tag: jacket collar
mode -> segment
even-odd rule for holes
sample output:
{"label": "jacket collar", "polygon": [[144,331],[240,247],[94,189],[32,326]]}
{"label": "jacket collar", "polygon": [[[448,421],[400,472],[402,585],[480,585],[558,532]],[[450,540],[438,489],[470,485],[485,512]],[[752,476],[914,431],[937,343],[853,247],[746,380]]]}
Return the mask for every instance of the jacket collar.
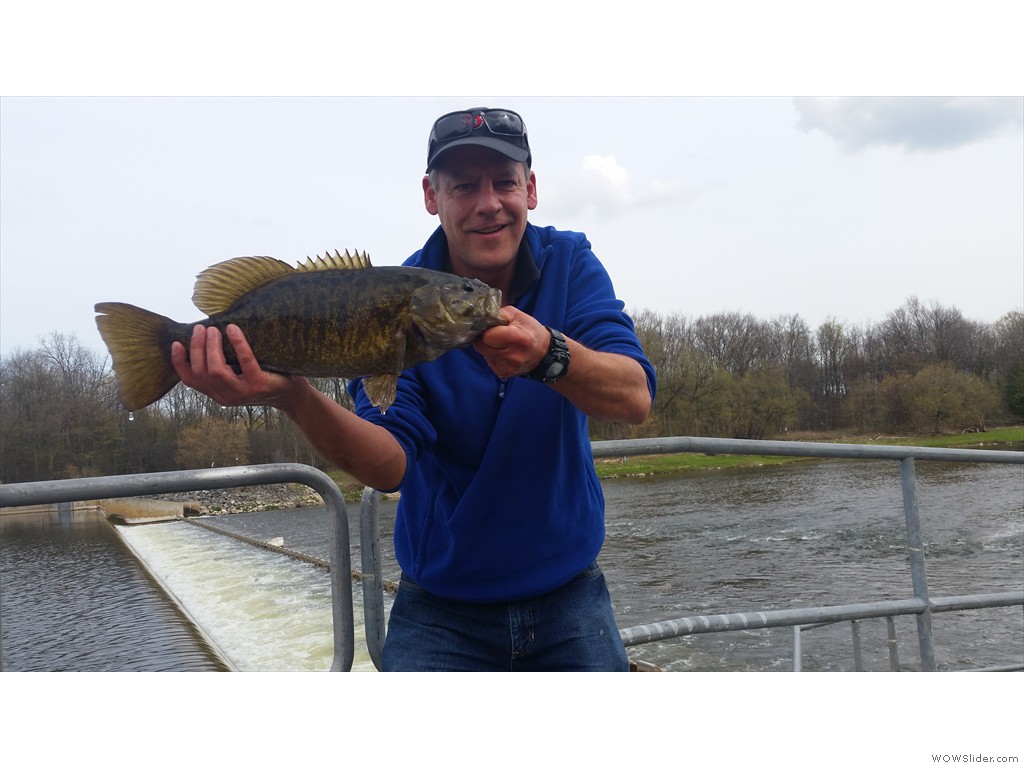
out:
{"label": "jacket collar", "polygon": [[[515,305],[523,298],[540,276],[540,272],[530,242],[538,238],[529,222],[516,255],[516,265],[510,289],[509,303]],[[445,272],[451,271],[447,237],[440,225],[427,241],[421,252],[418,266]]]}

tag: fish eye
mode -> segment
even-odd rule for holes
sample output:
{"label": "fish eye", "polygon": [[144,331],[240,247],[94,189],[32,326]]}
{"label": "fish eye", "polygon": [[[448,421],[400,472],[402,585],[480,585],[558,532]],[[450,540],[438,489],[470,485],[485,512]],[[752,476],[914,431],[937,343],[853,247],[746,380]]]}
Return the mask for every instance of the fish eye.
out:
{"label": "fish eye", "polygon": [[472,284],[468,281],[463,283],[463,291],[469,293],[474,292],[474,288]]}

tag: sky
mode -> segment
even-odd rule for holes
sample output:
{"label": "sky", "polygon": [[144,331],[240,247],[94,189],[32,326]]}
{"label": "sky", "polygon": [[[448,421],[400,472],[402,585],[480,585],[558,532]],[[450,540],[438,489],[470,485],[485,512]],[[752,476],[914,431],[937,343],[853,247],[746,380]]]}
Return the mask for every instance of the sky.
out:
{"label": "sky", "polygon": [[[614,14],[584,13],[574,5],[521,0],[515,14],[467,0],[405,7],[399,22],[392,7],[293,0],[285,13],[275,3],[183,0],[171,12],[122,0],[0,4],[0,354],[37,346],[44,335],[59,331],[103,352],[94,321],[94,303],[124,300],[186,322],[203,318],[190,302],[195,276],[209,265],[241,255],[270,255],[292,263],[329,249],[365,249],[377,265],[399,264],[422,244],[437,224],[423,207],[421,183],[430,123],[442,113],[478,105],[519,110],[529,129],[540,201],[532,222],[586,232],[628,310],[699,317],[721,312],[747,312],[762,320],[797,314],[813,328],[828,320],[856,326],[879,322],[911,298],[959,309],[967,318],[989,323],[1024,305],[1024,68],[1012,0],[990,0],[965,15],[953,0],[821,4],[810,0],[676,5],[640,0]],[[521,19],[530,20],[519,37],[501,33]]]}
{"label": "sky", "polygon": [[397,265],[420,246],[438,224],[424,209],[421,184],[429,126],[443,112],[480,105],[512,108],[522,114],[528,127],[540,200],[531,222],[585,232],[628,309],[696,317],[721,312],[747,312],[762,320],[799,313],[813,328],[829,319],[856,326],[880,321],[911,298],[957,308],[968,318],[989,323],[1024,305],[1024,99],[977,97],[531,97],[479,94],[437,97],[4,97],[0,103],[0,352],[33,348],[50,331],[73,334],[87,346],[104,350],[94,324],[94,303],[123,300],[186,322],[203,316],[190,302],[195,275],[214,262],[245,255],[270,255],[292,263],[329,249],[365,249],[376,265]]}

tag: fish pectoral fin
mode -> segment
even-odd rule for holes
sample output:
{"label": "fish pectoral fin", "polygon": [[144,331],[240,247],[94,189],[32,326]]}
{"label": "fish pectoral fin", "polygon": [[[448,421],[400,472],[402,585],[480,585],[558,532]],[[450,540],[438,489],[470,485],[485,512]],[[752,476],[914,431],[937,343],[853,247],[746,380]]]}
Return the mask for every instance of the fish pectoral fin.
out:
{"label": "fish pectoral fin", "polygon": [[396,398],[398,374],[404,367],[404,360],[407,343],[407,338],[405,333],[399,329],[392,337],[392,348],[394,352],[393,364],[395,373],[382,373],[368,376],[363,379],[363,387],[372,405],[377,406],[383,415]]}
{"label": "fish pectoral fin", "polygon": [[406,367],[404,363],[407,345],[407,336],[406,332],[402,330],[397,330],[392,337],[392,348],[394,352],[393,365],[393,371],[400,372]]}
{"label": "fish pectoral fin", "polygon": [[362,382],[363,387],[372,405],[378,407],[383,415],[387,409],[394,401],[396,396],[398,375],[394,373],[386,373],[365,377]]}

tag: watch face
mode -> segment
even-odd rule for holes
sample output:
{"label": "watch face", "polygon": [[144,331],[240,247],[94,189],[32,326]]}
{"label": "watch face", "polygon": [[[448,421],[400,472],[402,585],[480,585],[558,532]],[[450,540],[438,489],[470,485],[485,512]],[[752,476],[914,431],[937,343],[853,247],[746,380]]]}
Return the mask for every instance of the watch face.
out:
{"label": "watch face", "polygon": [[550,384],[566,374],[570,359],[568,347],[564,335],[551,328],[547,328],[551,335],[551,341],[549,349],[541,363],[532,371],[521,375],[535,380]]}
{"label": "watch face", "polygon": [[554,379],[561,375],[565,367],[562,362],[556,361],[549,366],[546,372],[545,379]]}

